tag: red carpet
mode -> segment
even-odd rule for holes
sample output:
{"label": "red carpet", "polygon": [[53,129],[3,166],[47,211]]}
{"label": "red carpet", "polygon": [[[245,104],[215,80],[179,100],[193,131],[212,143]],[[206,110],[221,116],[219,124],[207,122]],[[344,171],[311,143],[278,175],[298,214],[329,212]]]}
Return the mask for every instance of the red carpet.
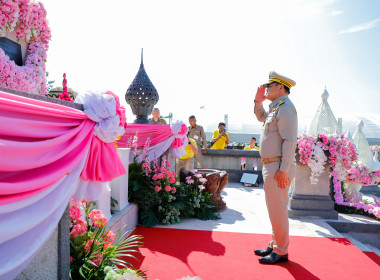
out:
{"label": "red carpet", "polygon": [[299,237],[291,236],[290,241],[289,262],[278,265],[263,265],[258,263],[258,257],[253,254],[254,248],[265,248],[271,235],[206,231],[137,227],[133,234],[143,235],[144,246],[140,249],[141,255],[136,256],[140,261],[133,263],[134,267],[147,271],[148,279],[172,280],[179,279],[185,276],[198,276],[205,280],[276,279],[297,279],[301,280],[326,279],[356,279],[376,279],[380,274],[380,267],[376,262],[377,258],[372,259],[353,245],[347,239],[341,238]]}

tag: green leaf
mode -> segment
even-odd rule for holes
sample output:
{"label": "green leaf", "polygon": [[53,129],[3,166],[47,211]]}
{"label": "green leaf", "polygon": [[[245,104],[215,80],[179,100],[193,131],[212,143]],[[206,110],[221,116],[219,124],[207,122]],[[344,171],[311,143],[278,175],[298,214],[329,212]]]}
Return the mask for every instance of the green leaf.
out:
{"label": "green leaf", "polygon": [[151,210],[146,211],[142,212],[141,217],[142,224],[147,227],[152,227],[158,224],[159,222],[159,220],[155,213]]}

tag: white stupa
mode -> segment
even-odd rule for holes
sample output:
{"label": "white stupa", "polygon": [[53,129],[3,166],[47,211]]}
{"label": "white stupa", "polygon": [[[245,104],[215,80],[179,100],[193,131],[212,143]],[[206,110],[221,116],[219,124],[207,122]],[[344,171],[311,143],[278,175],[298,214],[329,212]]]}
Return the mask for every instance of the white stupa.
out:
{"label": "white stupa", "polygon": [[327,99],[328,101],[329,94],[325,87],[324,93],[320,96],[322,97],[322,101],[312,121],[310,126],[309,133],[313,136],[317,136],[319,133],[324,134],[335,134],[338,130],[338,123],[329,105]]}
{"label": "white stupa", "polygon": [[366,138],[363,133],[364,123],[362,119],[357,125],[357,129],[354,134],[353,137],[354,143],[356,146],[357,151],[358,155],[358,161],[360,161],[365,164],[367,164],[371,161],[373,156],[370,147]]}
{"label": "white stupa", "polygon": [[351,134],[350,129],[349,129],[347,133],[346,132],[345,136],[350,142],[354,144],[354,141]]}

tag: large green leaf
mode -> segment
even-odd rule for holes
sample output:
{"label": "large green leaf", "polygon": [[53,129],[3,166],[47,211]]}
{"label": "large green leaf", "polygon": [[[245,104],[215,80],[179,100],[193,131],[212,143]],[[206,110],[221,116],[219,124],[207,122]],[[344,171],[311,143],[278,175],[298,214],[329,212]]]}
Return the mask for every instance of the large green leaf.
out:
{"label": "large green leaf", "polygon": [[147,227],[152,227],[158,224],[159,222],[159,220],[155,213],[151,210],[149,210],[141,213],[141,220],[143,225]]}

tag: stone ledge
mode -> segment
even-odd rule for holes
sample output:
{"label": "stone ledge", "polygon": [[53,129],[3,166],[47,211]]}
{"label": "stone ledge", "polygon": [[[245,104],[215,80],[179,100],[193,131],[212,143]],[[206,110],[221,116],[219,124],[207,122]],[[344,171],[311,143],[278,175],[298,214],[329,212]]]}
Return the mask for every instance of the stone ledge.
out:
{"label": "stone ledge", "polygon": [[211,155],[216,156],[232,156],[241,157],[239,156],[246,157],[256,157],[261,158],[260,155],[259,151],[255,150],[244,150],[224,149],[207,149],[207,150],[206,154],[203,149],[202,151],[202,155],[205,156]]}
{"label": "stone ledge", "polygon": [[0,86],[0,90],[4,92],[33,99],[44,101],[61,105],[77,109],[83,111],[84,111],[84,109],[83,104],[74,103],[70,101],[53,98],[51,97],[38,94],[25,92]]}
{"label": "stone ledge", "polygon": [[125,208],[118,212],[115,212],[112,216],[107,225],[107,229],[111,230],[115,233],[117,233],[120,228],[122,228],[122,233],[129,232],[133,231],[133,230],[136,226],[138,223],[138,207],[137,205],[133,203],[129,203]]}
{"label": "stone ledge", "polygon": [[334,208],[334,203],[329,196],[306,195],[302,195],[292,194],[289,203],[289,208],[293,210],[333,210]]}
{"label": "stone ledge", "polygon": [[371,224],[361,223],[349,222],[331,221],[327,221],[327,223],[339,232],[346,233],[351,232],[376,233],[380,235],[380,224]]}
{"label": "stone ledge", "polygon": [[288,214],[289,218],[309,218],[328,219],[337,220],[338,218],[338,212],[334,210],[304,210],[288,209]]}

